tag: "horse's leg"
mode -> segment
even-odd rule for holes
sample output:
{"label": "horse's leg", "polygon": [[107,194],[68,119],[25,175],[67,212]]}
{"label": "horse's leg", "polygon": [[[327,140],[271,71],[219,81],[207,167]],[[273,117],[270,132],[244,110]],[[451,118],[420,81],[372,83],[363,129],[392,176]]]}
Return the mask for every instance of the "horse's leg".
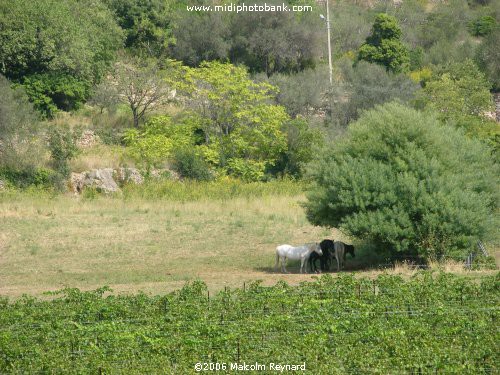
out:
{"label": "horse's leg", "polygon": [[283,273],[287,273],[286,268],[286,263],[287,259],[288,258],[284,257],[282,259],[282,271]]}
{"label": "horse's leg", "polygon": [[277,272],[279,263],[280,256],[279,255],[277,251],[276,256],[276,261],[274,269],[276,273]]}

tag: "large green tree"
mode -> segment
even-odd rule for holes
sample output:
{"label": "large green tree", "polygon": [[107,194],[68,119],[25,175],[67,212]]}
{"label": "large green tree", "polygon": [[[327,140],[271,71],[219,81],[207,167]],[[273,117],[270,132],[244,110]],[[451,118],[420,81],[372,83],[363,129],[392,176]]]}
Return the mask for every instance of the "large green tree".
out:
{"label": "large green tree", "polygon": [[187,73],[188,88],[187,92],[188,104],[202,119],[202,129],[207,147],[206,155],[212,162],[225,169],[231,174],[247,179],[261,179],[266,168],[274,164],[282,151],[286,148],[286,137],[282,130],[282,125],[290,119],[283,106],[268,104],[275,92],[275,87],[265,83],[256,83],[251,80],[245,68],[216,62],[206,62],[201,64],[200,68],[190,69]]}
{"label": "large green tree", "polygon": [[390,103],[367,112],[355,123],[350,126],[345,138],[335,143],[319,160],[312,169],[312,178],[315,183],[306,203],[308,219],[314,224],[340,228],[351,235],[372,242],[380,249],[437,259],[449,256],[463,257],[476,245],[476,241],[488,239],[490,235],[494,235],[494,220],[498,204],[498,165],[493,164],[487,148],[480,142],[469,138],[456,128],[440,123],[432,114],[419,112],[400,104]]}
{"label": "large green tree", "polygon": [[382,13],[376,17],[371,33],[367,38],[365,43],[359,48],[358,55],[358,59],[379,64],[385,66],[387,70],[394,72],[400,72],[408,69],[409,59],[409,55],[408,50],[401,40],[401,30],[395,17]]}

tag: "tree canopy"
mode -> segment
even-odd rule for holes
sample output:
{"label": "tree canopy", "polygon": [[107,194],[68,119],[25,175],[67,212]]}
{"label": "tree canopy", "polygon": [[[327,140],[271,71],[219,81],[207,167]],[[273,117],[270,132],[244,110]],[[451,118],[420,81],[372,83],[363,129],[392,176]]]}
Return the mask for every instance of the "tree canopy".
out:
{"label": "tree canopy", "polygon": [[90,86],[100,80],[114,60],[116,51],[122,47],[123,35],[122,31],[113,19],[113,15],[105,5],[98,1],[88,0],[69,0],[65,1],[49,0],[15,0],[0,3],[0,72],[10,79],[26,86],[29,97],[42,112],[50,116],[57,109],[70,110],[75,108],[84,101],[90,92]]}
{"label": "tree canopy", "polygon": [[308,218],[313,224],[341,228],[350,235],[373,242],[379,249],[437,259],[447,256],[464,257],[477,241],[487,239],[494,229],[493,217],[498,204],[498,166],[493,164],[487,148],[480,142],[466,137],[460,130],[440,123],[432,114],[419,112],[400,104],[390,103],[367,112],[355,123],[350,126],[344,140],[338,142],[322,156],[312,169],[311,176],[315,184],[306,204]]}

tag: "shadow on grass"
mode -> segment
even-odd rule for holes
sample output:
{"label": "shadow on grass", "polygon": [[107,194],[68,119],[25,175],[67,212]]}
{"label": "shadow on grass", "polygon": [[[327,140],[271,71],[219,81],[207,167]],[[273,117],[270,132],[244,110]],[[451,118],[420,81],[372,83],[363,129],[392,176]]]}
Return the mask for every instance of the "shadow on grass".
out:
{"label": "shadow on grass", "polygon": [[[363,272],[380,270],[392,265],[389,264],[387,260],[387,254],[378,254],[372,246],[365,244],[360,244],[355,247],[355,257],[347,255],[344,268],[339,272]],[[288,261],[286,267],[288,274],[300,274],[300,261]],[[253,269],[256,271],[271,274],[281,273],[281,262],[276,272],[273,263],[271,266],[265,267],[257,267]],[[338,273],[336,260],[333,258],[329,270],[316,274],[327,273],[333,274]],[[310,274],[315,274],[314,273],[309,272],[309,264],[307,264],[307,273]],[[316,263],[319,267],[319,262]]]}

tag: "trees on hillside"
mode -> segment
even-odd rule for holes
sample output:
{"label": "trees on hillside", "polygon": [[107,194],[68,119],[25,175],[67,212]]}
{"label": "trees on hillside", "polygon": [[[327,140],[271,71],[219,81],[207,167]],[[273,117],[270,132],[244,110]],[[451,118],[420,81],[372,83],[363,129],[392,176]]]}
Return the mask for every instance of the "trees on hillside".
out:
{"label": "trees on hillside", "polygon": [[223,13],[190,13],[186,14],[183,9],[173,30],[176,41],[172,48],[173,57],[182,61],[192,67],[197,66],[204,60],[210,61],[215,60],[223,61],[227,59],[235,65],[245,64],[251,73],[264,72],[269,76],[277,72],[291,73],[315,66],[321,54],[321,29],[323,25],[319,22],[316,14],[309,14],[305,13],[298,16],[292,12],[244,12],[237,15],[230,15]]}
{"label": "trees on hillside", "polygon": [[197,66],[203,61],[219,60],[223,61],[228,58],[229,51],[231,47],[230,33],[228,17],[223,13],[200,13],[194,13],[183,14],[183,17],[178,20],[174,33],[176,41],[174,46],[172,46],[172,51],[175,58],[182,61],[189,66]]}
{"label": "trees on hillside", "polygon": [[345,128],[349,123],[358,119],[362,112],[372,108],[376,105],[385,103],[394,100],[398,100],[404,103],[410,101],[419,86],[405,75],[391,73],[379,65],[361,61],[354,66],[348,61],[341,61],[339,65],[342,72],[341,93],[333,96],[333,108],[332,119],[335,124]]}
{"label": "trees on hillside", "polygon": [[0,3],[0,72],[10,79],[25,85],[32,101],[48,115],[52,114],[55,107],[70,109],[78,105],[88,94],[88,88],[102,77],[114,59],[116,50],[122,46],[123,35],[121,30],[115,22],[111,13],[102,3],[91,0],[69,0],[65,1],[49,0],[14,0]]}
{"label": "trees on hillside", "polygon": [[253,72],[264,72],[269,76],[277,72],[297,72],[306,68],[314,67],[322,50],[321,45],[322,25],[317,19],[315,14],[304,14],[300,17],[296,17],[292,12],[249,12],[243,16],[233,18],[232,27],[232,44],[230,54],[231,62],[238,64],[243,63]]}
{"label": "trees on hillside", "polygon": [[316,183],[306,202],[307,217],[313,224],[341,228],[351,235],[374,243],[378,248],[406,254],[417,255],[432,259],[440,259],[447,256],[464,257],[479,239],[487,239],[494,229],[493,219],[498,205],[498,166],[492,163],[488,150],[482,143],[464,136],[462,132],[452,127],[442,124],[431,114],[422,113],[399,104],[390,103],[367,112],[355,123],[349,127],[346,137],[324,153],[312,169],[311,176]]}

